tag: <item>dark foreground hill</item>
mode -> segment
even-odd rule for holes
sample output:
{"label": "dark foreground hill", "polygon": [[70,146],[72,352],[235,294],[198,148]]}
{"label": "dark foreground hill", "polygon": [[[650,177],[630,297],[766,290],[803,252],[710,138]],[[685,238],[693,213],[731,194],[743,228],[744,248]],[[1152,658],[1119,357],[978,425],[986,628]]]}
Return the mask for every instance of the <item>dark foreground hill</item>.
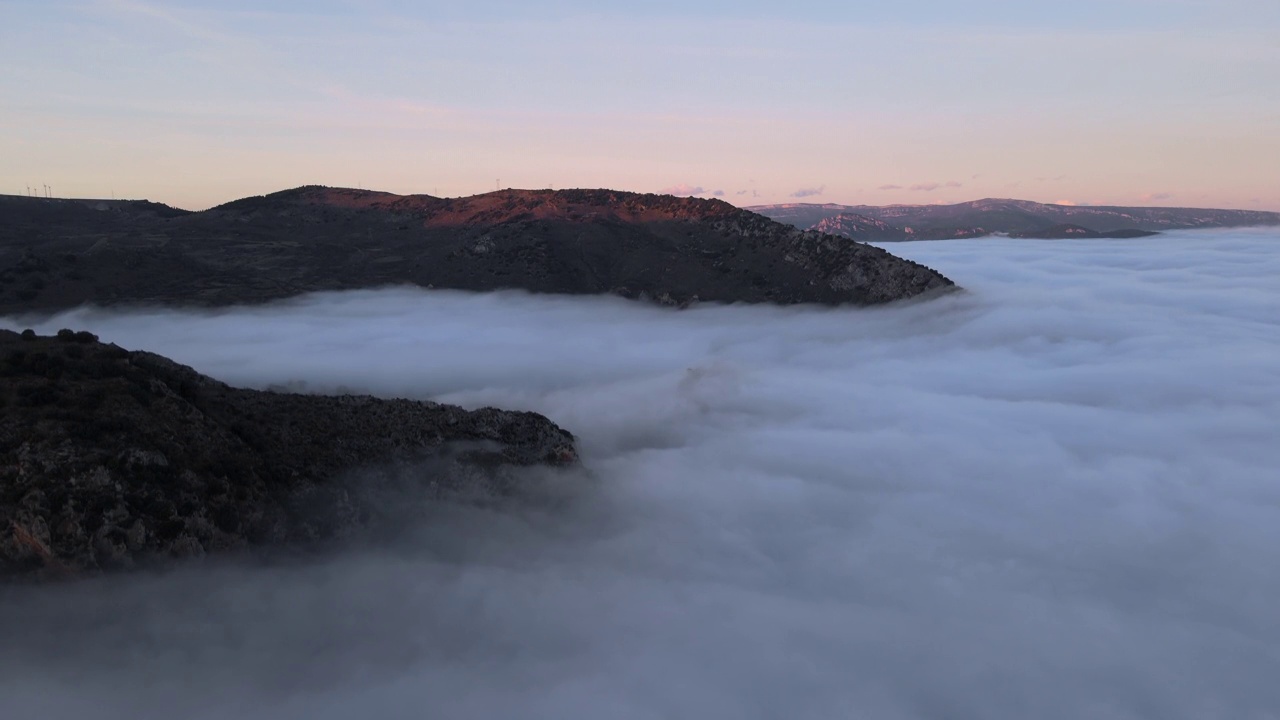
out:
{"label": "dark foreground hill", "polygon": [[91,334],[62,331],[55,339],[0,330],[0,579],[73,575],[142,566],[211,553],[312,546],[384,529],[410,505],[453,493],[484,495],[512,488],[511,467],[576,463],[573,436],[538,414],[487,408],[473,411],[435,403],[365,397],[296,395],[232,388],[160,356],[100,343]]}
{"label": "dark foreground hill", "polygon": [[480,291],[514,287],[544,293],[613,294],[677,305],[696,301],[853,304],[885,303],[951,287],[953,283],[933,270],[878,249],[817,232],[805,232],[719,201],[599,190],[507,191],[456,199],[304,186],[191,214],[153,203],[0,197],[0,313],[56,310],[84,304],[144,303],[206,305],[261,302],[308,292],[403,284]]}
{"label": "dark foreground hill", "polygon": [[1149,233],[1181,229],[1196,229],[1280,224],[1280,213],[1252,211],[1185,208],[1082,206],[1048,204],[1008,199],[986,199],[949,205],[848,206],[844,205],[794,203],[751,207],[747,209],[800,228],[811,228],[863,241],[966,238],[999,233],[1019,237],[1078,237],[1073,233],[1056,232],[1067,226],[1080,227],[1098,237],[1139,237],[1138,231]]}

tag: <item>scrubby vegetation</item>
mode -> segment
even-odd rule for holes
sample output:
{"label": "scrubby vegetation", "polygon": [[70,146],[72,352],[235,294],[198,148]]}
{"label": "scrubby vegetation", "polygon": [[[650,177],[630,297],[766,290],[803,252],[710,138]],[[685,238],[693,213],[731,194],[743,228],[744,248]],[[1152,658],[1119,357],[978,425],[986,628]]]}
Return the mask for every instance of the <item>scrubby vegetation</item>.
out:
{"label": "scrubby vegetation", "polygon": [[[355,489],[337,481],[344,471],[372,464],[450,457],[425,478],[424,492],[478,479],[476,468],[574,461],[573,437],[539,415],[486,409],[471,412],[440,404],[350,396],[328,397],[234,389],[159,356],[100,343],[92,333],[61,330],[52,338],[0,330],[0,576],[44,576],[129,567],[212,552],[295,545],[342,538],[367,526],[378,513]],[[478,455],[451,453],[455,442],[490,442],[494,448]]]}

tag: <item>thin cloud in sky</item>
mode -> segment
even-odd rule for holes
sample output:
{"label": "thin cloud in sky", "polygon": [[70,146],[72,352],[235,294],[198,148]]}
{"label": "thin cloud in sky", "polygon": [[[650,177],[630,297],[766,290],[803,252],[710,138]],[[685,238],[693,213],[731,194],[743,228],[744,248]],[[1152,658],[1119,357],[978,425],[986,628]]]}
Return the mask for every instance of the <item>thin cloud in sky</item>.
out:
{"label": "thin cloud in sky", "polygon": [[705,194],[705,189],[701,186],[696,186],[684,183],[666,188],[659,191],[660,194],[682,196],[693,196]]}
{"label": "thin cloud in sky", "polygon": [[[710,189],[770,167],[768,198],[773,202],[820,174],[814,162],[851,172],[847,184],[824,193],[834,199],[879,177],[959,177],[962,147],[999,147],[986,161],[992,189],[1013,177],[1047,176],[1065,167],[1083,166],[1095,186],[1052,190],[1120,200],[1168,182],[1187,198],[1213,188],[1213,202],[1275,201],[1264,162],[1277,143],[1264,122],[1276,115],[1274,34],[1253,12],[1247,22],[1218,12],[1236,31],[1194,25],[1195,33],[1145,31],[1119,44],[1113,28],[1053,32],[1070,10],[945,9],[935,0],[920,14],[891,5],[880,11],[904,19],[903,33],[882,33],[845,8],[839,22],[786,8],[787,22],[764,21],[764,5],[723,4],[724,16],[671,3],[664,12],[626,6],[597,13],[575,2],[529,11],[506,5],[379,3],[378,9],[334,1],[265,11],[246,3],[101,1],[70,14],[65,3],[11,3],[0,58],[10,71],[0,90],[11,106],[0,142],[0,186],[17,187],[53,167],[64,168],[54,184],[89,194],[111,191],[198,207],[299,183],[334,183],[355,173],[367,186],[398,190],[444,185],[446,194],[462,192],[491,177],[537,179],[549,164],[562,168],[563,183],[633,189],[662,187],[695,161]],[[1213,77],[1227,105],[1213,111],[1184,104],[1185,86]],[[839,68],[872,65],[887,52],[898,52],[903,61],[854,85]],[[1207,166],[1170,138],[1190,127],[1203,127],[1201,149],[1220,160]],[[1030,35],[988,21],[1015,12],[1042,18],[1047,29]],[[926,114],[939,101],[965,121],[945,133]],[[986,26],[979,38],[954,31],[957,15]],[[899,160],[893,151],[921,141],[933,151]],[[1025,60],[991,68],[982,53],[993,51]],[[818,99],[795,76],[809,71],[813,83],[832,88]],[[1160,133],[1147,132],[1153,123],[1116,108],[1147,107]],[[1018,91],[1038,82],[1044,103],[1028,103]],[[1117,74],[1109,84],[1076,81],[1103,69]],[[996,74],[979,89],[961,80],[981,70]],[[867,131],[840,136],[835,128],[856,119]],[[332,87],[360,89],[361,99],[326,93]],[[1100,109],[1078,116],[1055,105]],[[1116,178],[1119,167],[1134,169],[1132,181]],[[177,182],[172,167],[195,169]],[[653,37],[668,51],[651,57]],[[1158,77],[1146,73],[1147,61],[1163,68]],[[441,33],[440,14],[457,19]],[[1162,171],[1141,159],[1159,156]],[[104,148],[101,135],[120,139]]]}
{"label": "thin cloud in sky", "polygon": [[945,183],[933,182],[921,183],[913,185],[909,188],[911,191],[922,192],[931,192],[941,188],[958,188],[964,185],[957,181],[949,181]]}
{"label": "thin cloud in sky", "polygon": [[822,195],[825,191],[825,185],[817,187],[803,188],[790,194],[790,197],[797,198],[803,198]]}

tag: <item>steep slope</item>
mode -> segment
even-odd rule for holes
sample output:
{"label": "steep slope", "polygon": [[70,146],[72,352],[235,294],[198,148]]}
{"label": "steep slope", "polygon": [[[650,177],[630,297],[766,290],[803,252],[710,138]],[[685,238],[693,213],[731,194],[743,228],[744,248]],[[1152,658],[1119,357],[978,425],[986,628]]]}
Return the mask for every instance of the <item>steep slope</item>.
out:
{"label": "steep slope", "polygon": [[720,201],[597,190],[507,191],[453,199],[305,186],[262,197],[248,198],[202,212],[171,216],[106,212],[87,218],[79,211],[27,221],[14,208],[40,199],[9,198],[0,203],[0,313],[52,310],[84,304],[148,303],[210,305],[259,302],[308,292],[402,284],[481,291],[513,287],[543,293],[612,294],[679,305],[695,301],[854,304],[883,303],[953,286],[937,272],[877,249],[814,232],[803,232]]}
{"label": "steep slope", "polygon": [[[386,524],[415,503],[427,502],[445,492],[492,493],[510,481],[503,468],[538,464],[559,465],[576,461],[573,437],[540,415],[489,408],[472,411],[435,403],[353,396],[327,397],[234,389],[157,355],[100,343],[91,334],[62,331],[55,339],[0,330],[0,577],[47,577],[127,568],[209,553],[301,546],[348,537]],[[344,476],[354,469],[365,469],[358,479]],[[396,474],[407,463],[414,471]]]}

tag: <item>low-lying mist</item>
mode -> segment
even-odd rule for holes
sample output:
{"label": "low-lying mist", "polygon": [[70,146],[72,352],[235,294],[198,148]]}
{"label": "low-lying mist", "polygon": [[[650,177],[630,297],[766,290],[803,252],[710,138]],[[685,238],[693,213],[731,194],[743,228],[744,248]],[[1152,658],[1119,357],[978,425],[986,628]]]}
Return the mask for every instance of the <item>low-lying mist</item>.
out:
{"label": "low-lying mist", "polygon": [[501,508],[441,507],[404,546],[285,567],[212,566],[0,593],[0,717],[11,718],[878,718],[1277,718],[1280,694],[1280,232],[1173,233],[1137,241],[954,241],[891,245],[890,250],[938,269],[969,290],[932,301],[873,309],[702,306],[679,312],[616,299],[388,290],[315,295],[269,306],[205,312],[77,310],[34,325],[41,332],[86,328],[123,347],[156,351],[232,384],[323,392],[342,390],[540,411],[579,436],[583,462],[595,477],[564,503]]}

